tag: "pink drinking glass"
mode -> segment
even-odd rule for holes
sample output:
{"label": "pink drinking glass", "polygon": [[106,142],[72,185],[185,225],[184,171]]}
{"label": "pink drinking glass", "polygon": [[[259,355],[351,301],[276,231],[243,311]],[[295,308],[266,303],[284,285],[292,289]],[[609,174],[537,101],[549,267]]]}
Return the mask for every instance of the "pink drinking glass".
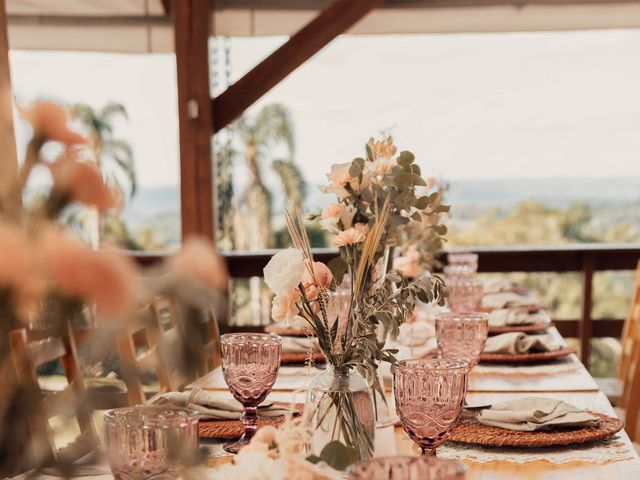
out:
{"label": "pink drinking glass", "polygon": [[447,256],[447,262],[449,266],[453,266],[458,267],[462,269],[466,269],[470,274],[477,272],[478,264],[478,255],[473,253],[467,252],[450,252]]}
{"label": "pink drinking glass", "polygon": [[424,456],[435,455],[436,449],[446,438],[459,419],[463,407],[466,391],[468,367],[465,363],[447,359],[413,359],[401,361],[392,366],[396,410],[404,429],[413,441],[419,445]]}
{"label": "pink drinking glass", "polygon": [[448,291],[448,304],[450,309],[454,312],[474,312],[479,310],[481,306],[483,294],[483,285],[481,281],[472,277],[468,278],[460,277],[459,278],[447,279],[446,283]]}
{"label": "pink drinking glass", "polygon": [[466,469],[461,462],[424,456],[394,456],[376,458],[355,465],[350,469],[349,480],[372,480],[376,479],[399,480],[464,480]]}
{"label": "pink drinking glass", "polygon": [[469,313],[437,313],[436,318],[436,334],[438,346],[444,358],[464,362],[469,365],[469,371],[477,364],[484,348],[488,333],[488,314],[479,312]]}
{"label": "pink drinking glass", "polygon": [[241,418],[244,428],[244,433],[238,441],[228,443],[223,446],[225,450],[232,453],[236,453],[247,444],[256,431],[258,422],[257,407],[269,394],[276,379],[280,364],[282,344],[280,336],[271,334],[260,334],[238,333],[221,335],[222,369],[224,378],[232,395],[243,405],[244,409]]}

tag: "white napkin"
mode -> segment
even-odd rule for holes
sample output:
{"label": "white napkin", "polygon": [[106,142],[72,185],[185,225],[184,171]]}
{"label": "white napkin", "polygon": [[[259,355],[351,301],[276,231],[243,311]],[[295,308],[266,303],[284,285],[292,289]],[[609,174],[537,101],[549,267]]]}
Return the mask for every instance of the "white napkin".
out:
{"label": "white napkin", "polygon": [[[197,411],[201,420],[232,420],[239,419],[243,409],[242,405],[233,398],[226,399],[217,394],[197,388],[192,390],[183,392],[169,392],[161,394],[151,400],[151,403],[155,405],[170,405],[176,407],[185,407]],[[290,410],[283,407],[274,406],[274,404],[265,402],[258,407],[258,415],[264,417],[276,417],[285,415]]]}
{"label": "white napkin", "polygon": [[485,344],[484,353],[495,353],[518,354],[533,352],[548,352],[558,350],[564,346],[550,335],[529,335],[519,332],[510,332],[488,338]]}
{"label": "white napkin", "polygon": [[547,324],[551,322],[549,315],[545,311],[541,310],[534,312],[529,312],[525,310],[517,309],[497,309],[489,313],[488,321],[490,326],[496,327],[538,324]]}
{"label": "white napkin", "polygon": [[476,419],[482,424],[511,430],[522,431],[550,430],[556,428],[561,428],[583,426],[594,426],[598,424],[598,418],[591,414],[563,401],[559,400],[541,397],[527,397],[518,399],[501,402],[493,405],[476,413]]}
{"label": "white napkin", "polygon": [[485,295],[482,297],[482,309],[499,309],[506,308],[523,307],[539,305],[540,303],[536,296],[530,293],[523,295],[513,292],[501,292]]}

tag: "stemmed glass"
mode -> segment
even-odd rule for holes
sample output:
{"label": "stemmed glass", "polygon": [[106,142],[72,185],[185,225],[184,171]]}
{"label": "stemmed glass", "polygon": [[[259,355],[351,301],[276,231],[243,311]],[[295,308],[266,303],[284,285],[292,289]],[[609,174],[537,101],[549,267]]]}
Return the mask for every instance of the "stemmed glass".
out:
{"label": "stemmed glass", "polygon": [[467,252],[452,252],[447,255],[447,261],[449,266],[452,266],[467,270],[469,274],[473,274],[477,271],[478,265],[478,255],[473,253]]}
{"label": "stemmed glass", "polygon": [[435,455],[436,449],[446,438],[459,419],[462,411],[466,391],[468,367],[466,363],[447,359],[413,359],[401,361],[392,366],[396,410],[404,429],[413,441],[419,445],[423,455]]}
{"label": "stemmed glass", "polygon": [[440,312],[436,316],[436,334],[438,346],[443,358],[465,362],[471,370],[479,361],[480,356],[484,348],[488,333],[488,314],[479,312],[467,313]]}
{"label": "stemmed glass", "polygon": [[258,422],[257,407],[269,394],[276,379],[280,364],[282,346],[282,342],[279,336],[271,334],[252,334],[238,333],[221,335],[222,369],[224,378],[232,395],[243,405],[244,409],[241,418],[245,432],[238,441],[228,443],[224,445],[225,452],[236,453],[247,444],[256,431]]}
{"label": "stemmed glass", "polygon": [[349,480],[368,480],[377,479],[400,480],[464,480],[466,469],[461,462],[430,457],[399,456],[377,458],[354,465],[350,471]]}

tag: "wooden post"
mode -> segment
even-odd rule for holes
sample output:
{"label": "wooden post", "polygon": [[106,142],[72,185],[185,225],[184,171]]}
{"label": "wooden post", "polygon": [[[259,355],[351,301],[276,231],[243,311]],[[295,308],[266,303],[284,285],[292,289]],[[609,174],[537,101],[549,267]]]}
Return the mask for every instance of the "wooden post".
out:
{"label": "wooden post", "polygon": [[13,121],[13,95],[11,86],[10,67],[8,53],[9,49],[5,0],[0,0],[0,213],[4,212],[13,215],[19,214],[21,203],[20,193],[15,190],[18,175],[18,166]]}
{"label": "wooden post", "polygon": [[581,321],[579,326],[580,352],[582,362],[588,370],[590,362],[591,340],[593,331],[592,316],[592,305],[593,301],[592,297],[594,266],[594,259],[590,254],[585,254],[583,261],[583,292],[582,315]]}
{"label": "wooden post", "polygon": [[208,45],[211,0],[174,0],[172,9],[174,29],[177,72],[180,155],[182,236],[198,234],[214,239],[213,176],[211,139],[213,134],[209,80],[209,68]]}

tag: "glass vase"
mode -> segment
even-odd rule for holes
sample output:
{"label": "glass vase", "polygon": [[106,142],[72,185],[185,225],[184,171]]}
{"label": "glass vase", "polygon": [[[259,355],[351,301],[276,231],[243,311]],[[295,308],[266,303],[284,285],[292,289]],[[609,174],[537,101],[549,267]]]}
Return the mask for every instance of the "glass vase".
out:
{"label": "glass vase", "polygon": [[371,388],[363,377],[354,369],[336,369],[330,365],[321,373],[313,379],[310,385],[307,398],[307,408],[310,414],[309,419],[312,435],[309,447],[309,453],[319,456],[326,445],[333,441],[338,441],[347,446],[355,449],[359,462],[372,458],[374,447],[375,423],[375,414]]}

